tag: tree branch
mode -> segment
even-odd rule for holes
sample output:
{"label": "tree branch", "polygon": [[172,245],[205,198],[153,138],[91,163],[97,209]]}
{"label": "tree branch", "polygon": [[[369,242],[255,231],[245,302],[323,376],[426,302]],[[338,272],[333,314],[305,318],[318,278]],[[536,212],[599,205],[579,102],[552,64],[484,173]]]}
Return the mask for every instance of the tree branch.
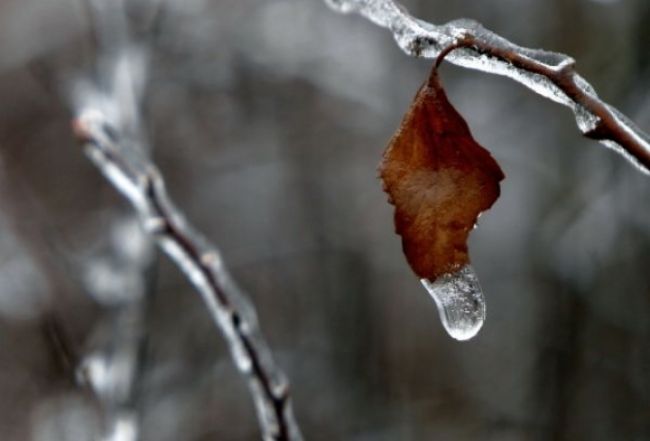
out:
{"label": "tree branch", "polygon": [[268,348],[258,328],[256,314],[252,305],[236,285],[223,263],[219,252],[187,224],[179,210],[173,206],[167,195],[161,175],[152,162],[122,139],[122,135],[110,124],[107,117],[96,109],[84,109],[73,122],[73,128],[78,138],[84,143],[87,155],[119,192],[131,202],[140,216],[143,226],[153,237],[159,246],[185,274],[202,296],[212,317],[223,333],[229,345],[233,359],[240,372],[247,377],[265,440],[301,440],[301,435],[294,418],[290,400],[288,382],[282,372],[275,366]]}
{"label": "tree branch", "polygon": [[[84,259],[83,281],[88,295],[105,308],[105,316],[97,324],[91,346],[77,368],[79,382],[90,387],[101,404],[105,421],[100,441],[137,441],[142,438],[138,408],[139,390],[138,386],[144,367],[147,333],[146,318],[155,285],[155,268],[157,261],[153,240],[137,223],[137,219],[133,213],[112,218],[110,229],[111,240],[98,251]],[[143,135],[141,109],[142,98],[146,76],[146,63],[132,37],[124,0],[107,1],[85,0],[84,4],[95,35],[97,74],[105,84],[107,101],[113,104],[113,119],[121,132],[128,136],[133,147],[148,153],[151,147]],[[78,98],[87,99],[82,93]]]}
{"label": "tree branch", "polygon": [[147,334],[146,325],[146,316],[153,294],[156,257],[153,241],[142,229],[133,214],[112,219],[110,244],[100,252],[87,257],[83,277],[88,295],[105,309],[105,315],[96,327],[91,347],[83,357],[77,369],[79,383],[90,386],[101,403],[106,421],[101,441],[136,441],[141,439],[139,417],[137,410],[138,390],[137,385],[142,373]]}
{"label": "tree branch", "polygon": [[400,5],[392,0],[325,0],[332,8],[344,13],[356,12],[378,25],[390,30],[401,49],[409,55],[440,60],[445,56],[453,64],[511,78],[543,96],[572,109],[581,133],[587,137],[597,140],[626,157],[642,172],[650,175],[650,137],[616,109],[601,100],[591,85],[575,71],[575,60],[564,54],[521,47],[486,29],[476,21],[464,19],[457,20],[441,25],[435,25],[419,20],[411,15]]}

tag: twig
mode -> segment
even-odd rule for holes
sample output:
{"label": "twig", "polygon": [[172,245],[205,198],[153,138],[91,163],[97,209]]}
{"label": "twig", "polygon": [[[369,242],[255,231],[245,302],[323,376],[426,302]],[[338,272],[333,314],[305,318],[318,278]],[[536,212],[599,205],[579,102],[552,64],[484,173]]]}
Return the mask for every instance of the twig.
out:
{"label": "twig", "polygon": [[499,75],[508,76],[543,96],[573,109],[579,129],[585,136],[599,141],[623,155],[643,172],[650,175],[650,137],[616,109],[601,100],[591,85],[575,71],[575,60],[564,54],[521,47],[486,29],[478,22],[465,19],[452,21],[442,25],[436,25],[419,20],[412,16],[400,5],[392,0],[325,0],[329,5],[341,12],[357,12],[377,24],[390,30],[399,46],[409,55],[440,60],[447,55],[450,62],[457,65]]}
{"label": "twig", "polygon": [[275,365],[257,325],[256,313],[246,297],[238,288],[225,268],[219,252],[190,227],[168,198],[161,175],[154,165],[138,150],[129,147],[103,114],[94,109],[86,109],[72,122],[75,133],[84,144],[87,154],[104,175],[135,207],[145,228],[154,238],[158,245],[176,264],[185,274],[202,296],[214,320],[226,338],[236,365],[247,378],[265,440],[298,440],[303,439],[294,418],[290,400],[288,383],[285,377]]}

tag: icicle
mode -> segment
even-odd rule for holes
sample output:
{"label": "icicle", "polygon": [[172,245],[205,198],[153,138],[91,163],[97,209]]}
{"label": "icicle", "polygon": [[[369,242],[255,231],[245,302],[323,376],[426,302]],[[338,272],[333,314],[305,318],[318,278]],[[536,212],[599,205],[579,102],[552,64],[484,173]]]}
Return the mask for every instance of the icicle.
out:
{"label": "icicle", "polygon": [[466,265],[456,272],[438,277],[436,280],[420,279],[423,285],[435,301],[444,328],[452,338],[462,341],[470,339],[476,335],[482,326],[485,319],[486,309],[484,297],[476,274],[470,265]]}

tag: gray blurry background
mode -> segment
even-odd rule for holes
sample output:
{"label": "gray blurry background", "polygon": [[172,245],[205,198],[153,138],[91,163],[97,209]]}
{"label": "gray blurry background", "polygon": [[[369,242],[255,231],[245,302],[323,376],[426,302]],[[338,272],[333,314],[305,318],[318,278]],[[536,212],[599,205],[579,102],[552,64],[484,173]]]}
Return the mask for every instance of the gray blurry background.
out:
{"label": "gray blurry background", "polygon": [[[187,0],[176,2],[132,2],[129,12],[138,38],[146,44],[150,70],[144,107],[146,131],[173,198],[200,230],[220,246],[231,269],[256,302],[262,326],[278,361],[291,378],[296,415],[308,440],[650,440],[650,181],[618,155],[578,135],[571,113],[506,79],[444,66],[442,76],[453,104],[463,113],[477,138],[498,160],[507,175],[500,198],[472,235],[469,246],[487,298],[488,318],[479,336],[467,343],[453,342],[442,329],[434,305],[407,266],[392,225],[392,211],[375,175],[380,156],[431,64],[400,53],[389,33],[356,16],[338,15],[317,0]],[[1,440],[93,440],[102,423],[101,403],[74,379],[76,360],[118,330],[101,325],[112,311],[89,297],[82,279],[83,268],[107,247],[113,221],[130,211],[87,160],[70,134],[67,87],[97,56],[87,9],[77,0],[1,0],[0,9],[0,435]],[[173,265],[161,256],[150,270],[142,364],[132,403],[139,411],[143,440],[251,440],[259,437],[251,400],[203,304]],[[650,2],[646,0],[412,0],[404,3],[415,16],[436,23],[469,16],[518,44],[570,53],[601,96],[648,130],[650,126]]]}

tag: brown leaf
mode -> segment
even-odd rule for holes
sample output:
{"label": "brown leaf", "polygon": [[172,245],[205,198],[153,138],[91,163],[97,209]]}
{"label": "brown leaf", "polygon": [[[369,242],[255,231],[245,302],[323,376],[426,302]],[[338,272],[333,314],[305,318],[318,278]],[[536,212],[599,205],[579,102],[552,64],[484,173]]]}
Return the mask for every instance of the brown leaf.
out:
{"label": "brown leaf", "polygon": [[504,178],[503,172],[487,150],[480,146],[473,138],[465,121],[449,102],[441,85],[434,67],[428,82],[422,86],[385,152],[379,170],[384,188],[395,208],[394,218],[396,231],[402,238],[403,250],[412,269],[419,277],[434,280],[440,275],[458,270],[463,265],[469,263],[467,239],[480,213],[491,207],[500,194],[499,182]]}

